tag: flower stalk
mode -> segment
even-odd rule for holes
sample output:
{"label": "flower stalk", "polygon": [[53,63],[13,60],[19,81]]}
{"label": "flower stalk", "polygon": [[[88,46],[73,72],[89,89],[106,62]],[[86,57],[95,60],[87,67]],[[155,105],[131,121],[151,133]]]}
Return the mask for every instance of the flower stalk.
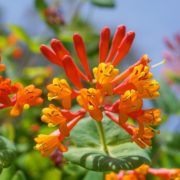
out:
{"label": "flower stalk", "polygon": [[98,130],[99,138],[100,136],[100,141],[103,147],[104,152],[108,155],[109,155],[108,147],[107,147],[105,134],[102,122],[100,121],[96,121],[96,125]]}

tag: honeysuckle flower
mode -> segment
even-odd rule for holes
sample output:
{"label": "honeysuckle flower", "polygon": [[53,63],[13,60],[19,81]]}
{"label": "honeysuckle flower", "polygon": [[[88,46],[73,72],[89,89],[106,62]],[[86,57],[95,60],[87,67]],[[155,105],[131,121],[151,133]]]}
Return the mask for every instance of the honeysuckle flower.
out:
{"label": "honeysuckle flower", "polygon": [[48,85],[47,87],[48,91],[48,99],[50,100],[54,99],[61,100],[62,102],[63,107],[67,109],[70,109],[71,107],[71,100],[72,90],[69,85],[65,79],[54,78],[53,81],[53,83]]}
{"label": "honeysuckle flower", "polygon": [[155,98],[159,96],[159,92],[158,91],[160,87],[157,81],[153,79],[152,78],[152,73],[149,72],[149,67],[143,64],[138,64],[140,65],[135,66],[131,73],[130,72],[130,76],[126,79],[124,83],[116,87],[114,91],[120,94],[125,90],[123,89],[131,88],[136,89],[134,90],[138,91],[140,97],[145,98],[151,98],[149,99]]}
{"label": "honeysuckle flower", "polygon": [[137,91],[136,91],[134,89],[130,90],[125,91],[125,93],[120,97],[119,106],[118,113],[119,111],[119,122],[121,122],[122,123],[127,121],[129,117],[136,119],[136,117],[138,117],[142,112],[142,108],[143,102]]}
{"label": "honeysuckle flower", "polygon": [[62,114],[61,109],[52,104],[50,104],[48,108],[45,108],[42,110],[43,114],[41,118],[42,121],[49,124],[47,125],[50,127],[52,127],[58,125],[60,126],[59,129],[62,134],[66,136],[70,135],[69,134],[69,131],[67,127],[67,118]]}
{"label": "honeysuckle flower", "polygon": [[105,180],[119,180],[119,179],[116,173],[112,172],[107,174],[106,173]]}
{"label": "honeysuckle flower", "polygon": [[93,68],[93,71],[95,79],[97,83],[97,87],[103,91],[109,93],[107,94],[111,94],[113,93],[113,89],[112,82],[116,76],[117,74],[118,76],[119,70],[117,69],[115,69],[113,65],[109,63],[100,63],[98,67]]}
{"label": "honeysuckle flower", "polygon": [[56,148],[58,148],[61,152],[65,152],[67,149],[60,141],[62,137],[61,138],[60,134],[55,135],[51,134],[53,135],[45,135],[41,134],[36,138],[35,139],[36,143],[37,143],[35,147],[35,149],[39,150],[43,156],[45,156],[49,154]]}
{"label": "honeysuckle flower", "polygon": [[[80,106],[81,110],[82,111],[74,113],[78,115],[80,112],[84,112],[81,117],[84,117],[86,112],[96,121],[100,124],[103,119],[103,116],[106,115],[112,120],[128,132],[132,136],[132,140],[143,148],[147,147],[150,143],[150,141],[154,134],[149,132],[150,125],[157,125],[160,121],[160,113],[154,109],[149,110],[143,109],[143,100],[146,98],[155,98],[159,96],[159,85],[156,80],[153,79],[153,75],[150,71],[150,60],[147,55],[144,55],[134,64],[121,73],[116,67],[123,59],[126,56],[130,49],[136,33],[130,31],[126,33],[126,29],[124,25],[118,27],[113,37],[110,48],[109,49],[110,39],[110,29],[107,27],[103,28],[100,34],[99,51],[99,62],[91,71],[88,63],[88,59],[86,53],[86,49],[82,37],[77,33],[74,34],[73,39],[75,49],[82,66],[81,70],[76,64],[68,51],[59,40],[55,39],[51,40],[51,48],[46,45],[41,45],[40,49],[42,53],[51,63],[55,64],[63,69],[67,77],[72,84],[71,85],[64,79],[55,78],[52,84],[47,86],[48,92],[48,99],[50,100],[54,99],[62,102],[60,105],[61,113],[64,111],[70,112],[71,104],[75,99]],[[60,121],[64,122],[62,115],[55,110],[56,114],[58,114],[59,118],[55,119],[51,111],[48,109],[42,119],[46,119],[45,121],[61,127]],[[64,127],[65,132],[72,119],[66,122],[67,128],[65,125]],[[128,117],[133,120],[134,124],[128,123]],[[60,132],[64,131],[60,128]]]}
{"label": "honeysuckle flower", "polygon": [[[43,156],[46,156],[52,153],[55,149],[59,149],[62,153],[63,152],[67,151],[67,147],[62,144],[62,142],[65,138],[66,136],[58,130],[55,131],[48,135],[41,134],[37,137],[34,139],[37,144],[35,145],[35,149],[40,151]],[[84,115],[85,114],[79,114],[70,122],[67,125],[68,133],[71,130]]]}
{"label": "honeysuckle flower", "polygon": [[77,102],[88,111],[92,118],[98,121],[101,121],[103,117],[102,112],[100,108],[103,100],[103,98],[100,91],[93,88],[88,89],[84,88],[80,90],[80,94],[81,95],[77,96]]}
{"label": "honeysuckle flower", "polygon": [[49,107],[44,108],[42,111],[43,115],[41,116],[41,120],[46,123],[48,123],[49,128],[50,127],[53,127],[59,124],[61,124],[61,122],[66,122],[66,118],[62,115],[61,110],[61,109],[52,104],[50,104]]}
{"label": "honeysuckle flower", "polygon": [[142,115],[138,117],[138,121],[140,122],[144,122],[145,124],[152,125],[157,125],[161,122],[160,113],[161,113],[159,109],[149,109],[147,110],[143,110],[143,111]]}
{"label": "honeysuckle flower", "polygon": [[11,80],[9,78],[5,78],[1,76],[0,77],[0,103],[6,105],[11,105],[11,98],[8,96],[10,95],[17,92],[18,88],[14,85],[12,85]]}
{"label": "honeysuckle flower", "polygon": [[[41,94],[41,90],[36,88],[35,87],[34,85],[30,85],[24,88],[23,89],[23,85],[19,83],[12,84],[11,79],[0,76],[0,109],[6,108],[8,107],[12,107],[10,114],[13,116],[17,116],[21,113],[23,109],[27,109],[31,106],[34,106],[42,103],[43,99],[39,97]],[[0,64],[0,72],[5,70],[6,68],[6,66],[2,64]]]}
{"label": "honeysuckle flower", "polygon": [[18,90],[16,96],[16,100],[15,104],[11,110],[10,114],[13,116],[17,116],[24,110],[22,109],[27,109],[31,106],[35,106],[40,104],[44,101],[43,100],[40,96],[42,93],[43,92],[39,89],[35,88],[35,86],[33,85],[31,85],[24,87],[20,84],[18,86]]}
{"label": "honeysuckle flower", "polygon": [[154,136],[155,135],[154,131],[150,128],[143,128],[143,130],[142,130],[139,128],[134,128],[133,131],[134,131],[133,134],[133,141],[137,143],[140,147],[144,148],[151,145],[151,140]]}

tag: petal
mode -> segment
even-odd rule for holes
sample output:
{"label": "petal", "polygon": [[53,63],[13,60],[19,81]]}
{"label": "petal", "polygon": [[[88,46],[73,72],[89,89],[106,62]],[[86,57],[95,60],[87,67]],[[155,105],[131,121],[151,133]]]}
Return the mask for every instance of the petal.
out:
{"label": "petal", "polygon": [[51,46],[54,51],[59,59],[62,61],[63,57],[66,55],[70,55],[69,51],[66,49],[60,41],[56,39],[52,39],[51,42]]}
{"label": "petal", "polygon": [[62,66],[61,60],[59,59],[52,49],[45,45],[41,45],[40,48],[40,50],[42,53],[51,63],[56,64],[60,66]]}
{"label": "petal", "polygon": [[78,56],[84,69],[84,70],[86,73],[90,81],[92,80],[92,76],[89,68],[88,61],[87,57],[86,52],[85,46],[82,38],[77,32],[76,35],[75,33],[73,37],[74,43],[74,45]]}
{"label": "petal", "polygon": [[70,56],[66,55],[63,59],[62,61],[63,65],[66,75],[76,87],[80,89],[84,87],[83,86],[80,80],[80,76],[79,71],[77,67],[74,62]]}
{"label": "petal", "polygon": [[99,59],[100,63],[105,61],[108,51],[109,47],[110,37],[110,31],[109,27],[104,27],[101,32],[100,36],[99,49]]}
{"label": "petal", "polygon": [[117,51],[120,44],[125,35],[126,29],[127,28],[123,25],[122,25],[118,27],[115,33],[113,38],[112,43],[108,56],[106,60],[106,62],[110,62]]}
{"label": "petal", "polygon": [[71,96],[66,96],[68,97],[64,97],[62,100],[62,106],[66,109],[70,109],[71,107]]}
{"label": "petal", "polygon": [[102,111],[99,109],[94,109],[96,110],[89,111],[91,117],[96,120],[99,121],[101,121],[103,117]]}
{"label": "petal", "polygon": [[133,41],[135,37],[135,33],[133,32],[128,32],[124,38],[123,39],[114,58],[112,62],[112,63],[114,66],[118,65],[118,64],[128,53],[132,45]]}

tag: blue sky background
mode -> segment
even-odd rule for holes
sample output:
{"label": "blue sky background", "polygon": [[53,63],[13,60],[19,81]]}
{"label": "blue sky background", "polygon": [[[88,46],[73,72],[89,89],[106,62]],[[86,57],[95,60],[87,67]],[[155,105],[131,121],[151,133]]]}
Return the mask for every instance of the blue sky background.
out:
{"label": "blue sky background", "polygon": [[[154,63],[161,61],[162,57],[162,53],[165,49],[163,42],[163,38],[166,36],[172,38],[174,34],[180,31],[180,20],[179,22],[180,14],[180,0],[153,0],[149,1],[143,0],[116,0],[116,7],[112,9],[105,8],[101,8],[93,6],[89,3],[85,3],[81,8],[81,14],[84,19],[90,21],[93,26],[99,31],[103,26],[108,25],[113,30],[120,24],[124,24],[127,26],[128,30],[132,30],[136,32],[136,38],[133,46],[138,50],[137,55],[140,56],[144,53],[146,53],[152,58]],[[34,0],[0,0],[1,15],[3,13],[3,18],[1,22],[9,24],[9,23],[18,24],[29,30],[34,35],[38,35],[39,31],[39,28],[44,26],[39,24],[39,18],[36,12],[33,8]],[[69,5],[69,9],[72,9],[75,4],[76,0],[64,0],[65,2],[70,1],[71,3],[71,8]],[[72,12],[66,7],[66,14],[68,15]]]}

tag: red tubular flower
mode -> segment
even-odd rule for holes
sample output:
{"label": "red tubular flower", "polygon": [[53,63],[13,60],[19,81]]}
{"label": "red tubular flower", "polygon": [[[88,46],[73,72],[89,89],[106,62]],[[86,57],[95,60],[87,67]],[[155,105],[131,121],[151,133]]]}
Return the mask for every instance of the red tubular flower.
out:
{"label": "red tubular flower", "polygon": [[60,66],[62,66],[61,59],[58,58],[58,57],[53,50],[45,45],[41,45],[40,49],[42,53],[51,63],[56,64]]}
{"label": "red tubular flower", "polygon": [[88,64],[88,60],[87,58],[85,46],[82,38],[77,32],[76,35],[75,33],[73,37],[74,43],[74,45],[78,56],[80,60],[86,74],[90,82],[91,80],[92,82],[92,77],[90,69]]}
{"label": "red tubular flower", "polygon": [[115,33],[113,38],[112,43],[108,56],[106,60],[106,62],[110,62],[114,56],[117,51],[120,44],[125,35],[126,31],[126,27],[123,25],[122,25],[118,27]]}
{"label": "red tubular flower", "polygon": [[120,26],[119,26],[114,36],[112,43],[109,53],[107,58],[107,55],[109,47],[110,35],[110,29],[107,27],[103,28],[103,29],[101,32],[99,47],[99,55],[100,63],[103,62],[111,62],[113,66],[115,66],[126,56],[130,49],[132,44],[135,37],[135,33],[133,32],[128,32],[125,36],[125,26],[124,25]]}
{"label": "red tubular flower", "polygon": [[70,55],[69,51],[66,49],[60,41],[56,39],[52,39],[51,42],[51,46],[53,50],[56,54],[57,56],[60,60],[60,63],[65,55]]}
{"label": "red tubular flower", "polygon": [[72,56],[65,56],[63,59],[62,64],[63,62],[63,65],[66,75],[73,84],[79,89],[83,88],[83,86],[81,82],[80,75],[77,67],[71,57]]}
{"label": "red tubular flower", "polygon": [[149,171],[149,173],[153,175],[161,178],[167,180],[179,180],[180,178],[180,169],[172,169],[162,168],[158,169],[150,168]]}
{"label": "red tubular flower", "polygon": [[114,58],[112,62],[112,63],[114,66],[118,65],[119,62],[126,56],[130,49],[132,44],[135,37],[135,33],[133,32],[128,32],[124,38],[123,39]]}
{"label": "red tubular flower", "polygon": [[108,52],[110,39],[110,31],[109,27],[104,27],[102,31],[101,32],[100,36],[99,49],[99,59],[100,63],[103,62],[105,62],[106,57]]}

